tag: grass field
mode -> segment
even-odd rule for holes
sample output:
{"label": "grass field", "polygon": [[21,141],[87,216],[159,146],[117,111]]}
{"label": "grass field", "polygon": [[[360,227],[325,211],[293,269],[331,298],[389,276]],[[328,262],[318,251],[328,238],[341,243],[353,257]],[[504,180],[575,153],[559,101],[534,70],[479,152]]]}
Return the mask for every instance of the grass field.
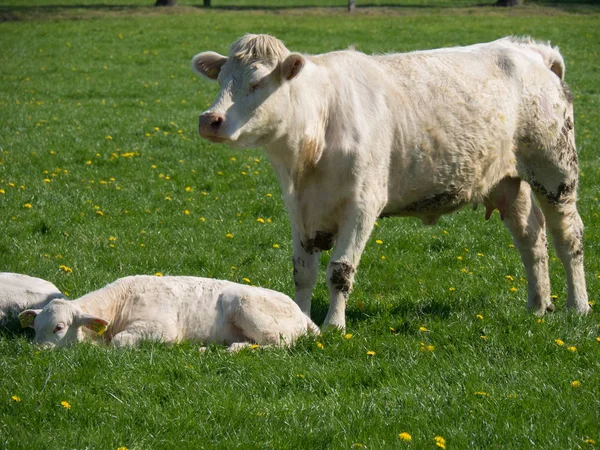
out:
{"label": "grass field", "polygon": [[[588,5],[584,13],[536,5],[514,10],[487,8],[372,8],[351,16],[329,9],[229,11],[182,7],[161,14],[150,8],[55,8],[63,2],[11,2],[0,7],[2,17],[22,19],[0,22],[0,227],[0,271],[18,272],[47,279],[74,298],[130,274],[194,275],[221,278],[268,287],[293,295],[290,228],[274,173],[261,150],[235,151],[197,138],[197,116],[212,102],[219,88],[192,75],[189,62],[194,53],[209,49],[225,53],[232,40],[247,32],[275,34],[294,50],[314,53],[354,46],[365,52],[405,51],[480,42],[511,34],[527,34],[559,44],[567,65],[566,78],[574,93],[577,140],[581,164],[580,211],[584,222],[588,290],[592,303],[600,301],[600,122],[600,8]],[[8,448],[275,448],[279,449],[360,448],[498,448],[583,449],[600,447],[600,303],[589,317],[578,317],[565,312],[565,281],[562,267],[551,252],[551,282],[558,311],[539,320],[525,311],[526,283],[519,257],[497,215],[485,223],[482,212],[465,209],[428,228],[411,219],[380,219],[366,248],[348,306],[348,336],[330,332],[319,338],[305,338],[290,350],[256,349],[233,355],[215,345],[202,355],[195,344],[164,345],[148,342],[140,348],[119,351],[86,345],[55,351],[42,351],[24,337],[5,333],[0,340],[0,446]],[[315,322],[323,321],[329,297],[322,272],[313,298]]]}

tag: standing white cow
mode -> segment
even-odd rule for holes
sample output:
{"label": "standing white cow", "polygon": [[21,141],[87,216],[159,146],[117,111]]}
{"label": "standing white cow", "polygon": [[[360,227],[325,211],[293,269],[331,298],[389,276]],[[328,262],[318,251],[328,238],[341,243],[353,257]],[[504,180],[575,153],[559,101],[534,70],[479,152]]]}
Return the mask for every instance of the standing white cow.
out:
{"label": "standing white cow", "polygon": [[98,290],[72,301],[54,300],[40,310],[27,310],[20,313],[21,325],[34,328],[36,341],[49,346],[62,346],[87,339],[109,342],[116,346],[132,345],[142,339],[147,338],[169,342],[185,340],[201,341],[207,343],[229,344],[231,350],[236,350],[252,342],[270,345],[289,345],[308,331],[319,334],[319,329],[288,296],[272,290],[233,283],[228,281],[194,277],[158,277],[141,275],[122,278]]}
{"label": "standing white cow", "polygon": [[327,271],[330,305],[324,324],[345,328],[345,305],[361,255],[378,216],[416,216],[428,224],[468,203],[487,205],[486,218],[497,208],[519,251],[528,277],[528,307],[540,315],[551,309],[545,227],[547,222],[556,250],[566,270],[568,289],[567,306],[582,314],[589,311],[584,274],[582,237],[583,225],[576,208],[578,173],[571,90],[564,82],[564,62],[557,49],[527,38],[506,38],[485,44],[418,52],[369,56],[355,51],[341,51],[317,55],[292,54],[281,41],[267,35],[247,35],[234,42],[227,57],[213,52],[200,53],[192,59],[193,70],[221,84],[221,91],[212,106],[199,117],[199,133],[203,138],[235,147],[264,147],[278,176],[291,220],[294,249],[295,300],[308,316],[320,251],[334,247]]}
{"label": "standing white cow", "polygon": [[19,326],[17,318],[20,312],[28,308],[42,308],[53,299],[65,297],[57,287],[50,282],[37,278],[21,274],[0,272],[0,326],[4,326],[11,329],[15,329]]}

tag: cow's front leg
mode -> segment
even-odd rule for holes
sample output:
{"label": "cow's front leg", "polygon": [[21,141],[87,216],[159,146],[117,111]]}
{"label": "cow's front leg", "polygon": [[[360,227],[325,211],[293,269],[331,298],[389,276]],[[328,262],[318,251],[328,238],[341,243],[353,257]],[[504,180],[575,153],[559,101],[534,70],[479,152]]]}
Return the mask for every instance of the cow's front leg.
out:
{"label": "cow's front leg", "polygon": [[336,246],[329,263],[327,271],[327,279],[330,296],[330,306],[322,327],[324,329],[330,326],[345,330],[345,315],[346,301],[352,288],[354,277],[362,254],[378,215],[377,212],[361,211],[357,208],[352,214],[348,214],[346,221],[340,225]]}
{"label": "cow's front leg", "polygon": [[303,242],[298,234],[294,231],[293,236],[293,257],[295,292],[294,300],[298,305],[303,313],[310,318],[311,301],[313,289],[317,278],[320,252],[320,248],[314,246],[310,240]]}

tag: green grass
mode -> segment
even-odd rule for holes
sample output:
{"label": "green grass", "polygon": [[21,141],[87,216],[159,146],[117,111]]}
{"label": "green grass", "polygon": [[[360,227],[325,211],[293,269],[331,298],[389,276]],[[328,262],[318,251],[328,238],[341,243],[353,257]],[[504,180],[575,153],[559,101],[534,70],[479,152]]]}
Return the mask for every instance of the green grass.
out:
{"label": "green grass", "polygon": [[[336,333],[301,340],[293,349],[244,351],[234,356],[216,345],[201,355],[195,344],[167,345],[148,343],[139,348],[119,351],[85,345],[50,352],[39,349],[26,338],[6,334],[0,342],[0,446],[11,448],[278,448],[350,448],[359,443],[367,448],[436,448],[434,436],[444,436],[447,449],[484,448],[595,448],[584,440],[600,441],[600,353],[598,312],[583,318],[565,313],[565,274],[551,252],[550,270],[557,312],[540,321],[525,311],[526,285],[519,257],[497,216],[485,223],[482,211],[464,210],[427,229],[411,218],[380,220],[366,249],[348,305],[348,340]],[[527,34],[559,44],[567,64],[567,80],[575,95],[577,141],[581,165],[580,209],[586,228],[586,266],[590,300],[598,303],[600,291],[599,111],[600,9],[591,7],[585,15],[540,7],[510,11],[484,8],[371,12],[351,16],[333,11],[248,12],[206,11],[184,7],[164,15],[153,10],[60,12],[43,10],[25,20],[0,23],[3,51],[0,60],[0,270],[24,273],[50,280],[73,298],[130,274],[194,275],[222,278],[269,287],[293,295],[290,227],[275,177],[262,150],[236,151],[200,140],[196,135],[197,117],[216,95],[218,87],[193,76],[188,63],[195,52],[210,49],[225,53],[230,43],[245,32],[272,32],[294,50],[316,53],[355,45],[364,52],[404,51],[487,41],[509,34]],[[322,272],[313,299],[315,321],[323,320],[329,297]],[[401,431],[413,435],[410,443],[399,441]]]}

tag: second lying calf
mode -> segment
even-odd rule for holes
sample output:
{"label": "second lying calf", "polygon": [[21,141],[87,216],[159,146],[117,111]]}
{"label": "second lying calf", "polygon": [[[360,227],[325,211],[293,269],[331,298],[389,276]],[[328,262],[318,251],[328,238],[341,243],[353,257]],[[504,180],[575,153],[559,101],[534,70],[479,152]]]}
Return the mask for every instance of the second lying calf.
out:
{"label": "second lying calf", "polygon": [[61,346],[88,339],[109,342],[116,346],[132,345],[143,339],[155,339],[168,342],[189,340],[229,345],[232,351],[252,342],[265,345],[289,345],[308,331],[319,334],[319,329],[288,296],[272,290],[242,285],[227,281],[203,278],[178,276],[172,277],[132,276],[117,280],[103,288],[72,301],[54,300],[40,310],[25,310],[20,315],[22,325],[34,328],[36,341],[49,346]]}

